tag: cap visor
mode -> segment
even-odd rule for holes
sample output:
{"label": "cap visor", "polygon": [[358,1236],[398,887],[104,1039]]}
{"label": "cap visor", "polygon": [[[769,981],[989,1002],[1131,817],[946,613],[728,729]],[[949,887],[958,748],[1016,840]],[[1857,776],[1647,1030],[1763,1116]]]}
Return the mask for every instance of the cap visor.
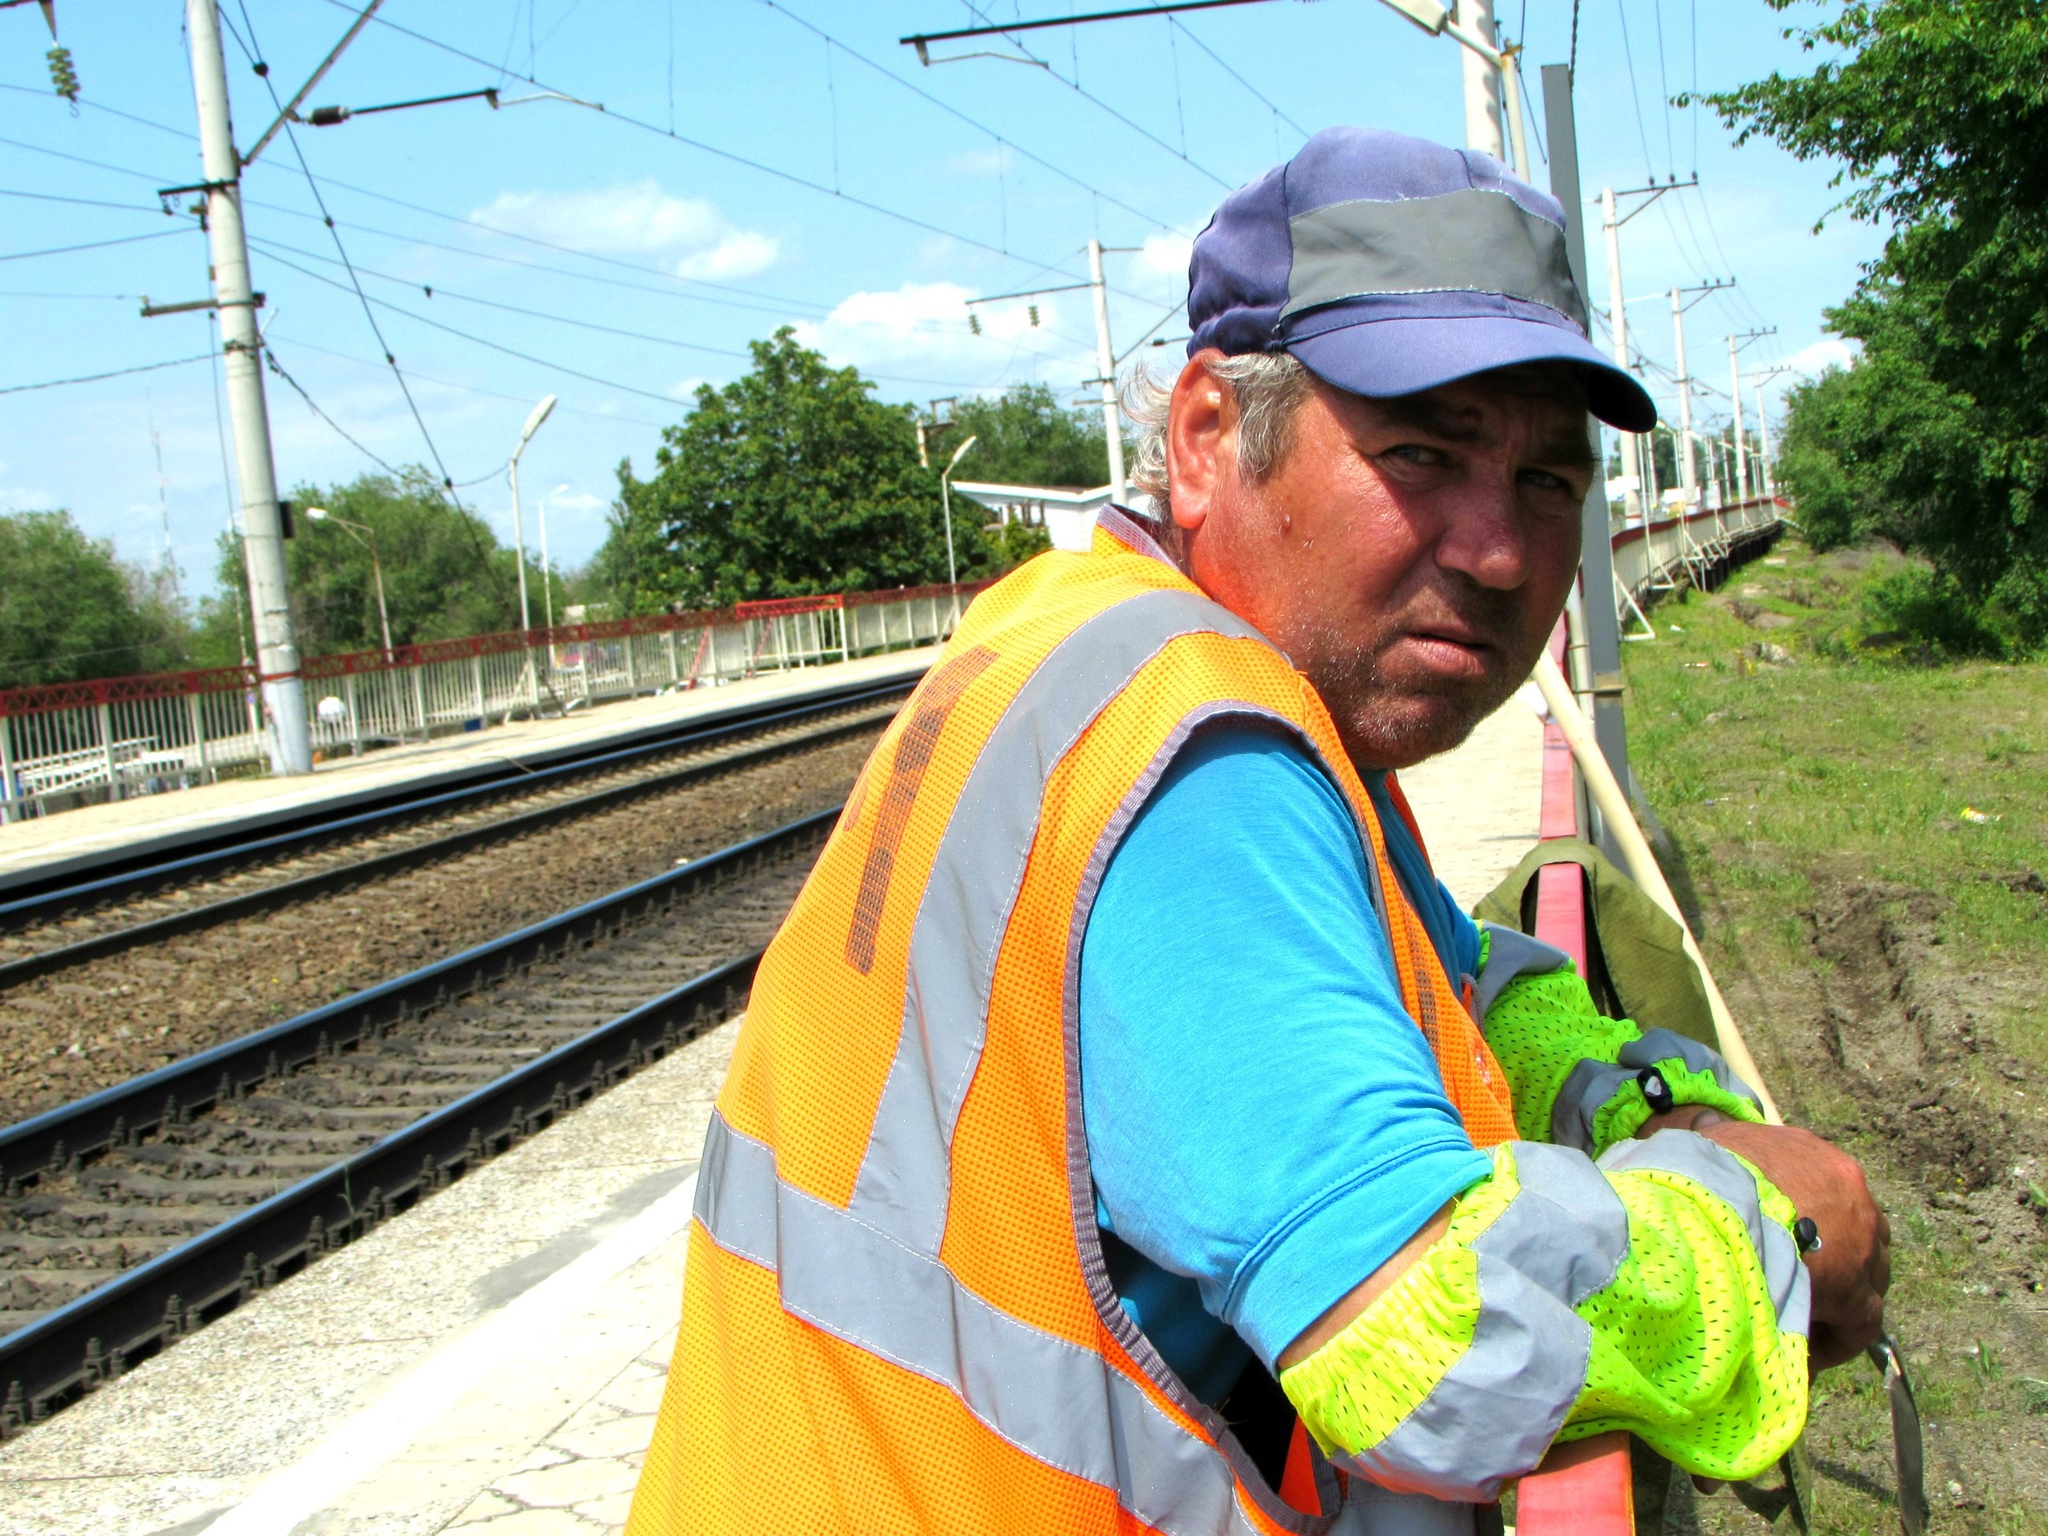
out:
{"label": "cap visor", "polygon": [[1417,393],[1497,368],[1543,361],[1570,362],[1584,367],[1589,411],[1600,420],[1625,432],[1648,432],[1657,422],[1656,405],[1636,380],[1574,332],[1557,325],[1505,316],[1463,316],[1439,318],[1395,318],[1364,321],[1289,340],[1286,348],[1325,382],[1349,392],[1378,399]]}

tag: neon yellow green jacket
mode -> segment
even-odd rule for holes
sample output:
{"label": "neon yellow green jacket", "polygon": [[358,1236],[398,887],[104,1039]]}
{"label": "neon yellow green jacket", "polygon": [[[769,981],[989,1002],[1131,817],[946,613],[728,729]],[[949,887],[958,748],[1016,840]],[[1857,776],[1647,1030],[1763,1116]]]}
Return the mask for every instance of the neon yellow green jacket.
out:
{"label": "neon yellow green jacket", "polygon": [[1479,989],[1487,1038],[1512,1079],[1522,1140],[1493,1150],[1492,1172],[1457,1199],[1448,1233],[1344,1331],[1280,1379],[1316,1441],[1337,1465],[1389,1488],[1482,1502],[1537,1463],[1551,1443],[1617,1427],[1630,1430],[1689,1472],[1730,1479],[1756,1476],[1795,1441],[1806,1419],[1809,1281],[1790,1230],[1797,1212],[1752,1165],[1690,1131],[1631,1140],[1658,1100],[1709,1103],[1741,1118],[1757,1118],[1753,1097],[1712,1051],[1679,1037],[1601,1018],[1562,954],[1499,928],[1491,931]]}

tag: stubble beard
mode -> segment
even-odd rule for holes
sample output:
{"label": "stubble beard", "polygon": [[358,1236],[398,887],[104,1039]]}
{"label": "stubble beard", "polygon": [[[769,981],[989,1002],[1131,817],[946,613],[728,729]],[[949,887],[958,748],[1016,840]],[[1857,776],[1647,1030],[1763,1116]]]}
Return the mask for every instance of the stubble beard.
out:
{"label": "stubble beard", "polygon": [[1534,660],[1533,653],[1525,666],[1515,654],[1518,628],[1503,615],[1500,622],[1485,626],[1496,638],[1495,662],[1484,678],[1469,682],[1392,676],[1385,653],[1399,637],[1398,633],[1349,642],[1332,627],[1298,638],[1289,649],[1330,712],[1349,755],[1360,770],[1403,769],[1459,746],[1480,722],[1507,701],[1525,679]]}

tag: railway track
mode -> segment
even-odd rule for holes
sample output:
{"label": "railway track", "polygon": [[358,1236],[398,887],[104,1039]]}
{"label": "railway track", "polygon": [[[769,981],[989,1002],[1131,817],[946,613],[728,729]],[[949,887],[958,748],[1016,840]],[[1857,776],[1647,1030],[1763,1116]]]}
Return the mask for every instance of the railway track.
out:
{"label": "railway track", "polygon": [[[794,705],[746,709],[682,731],[672,727],[599,751],[584,750],[527,770],[502,766],[461,785],[399,794],[170,851],[159,848],[77,869],[19,879],[0,891],[0,992],[69,967],[397,875],[476,848],[680,787],[690,781],[830,741],[884,720],[915,679],[834,691]],[[526,809],[501,815],[512,799]]]}
{"label": "railway track", "polygon": [[839,812],[817,813],[403,976],[0,1131],[0,1383],[0,1430],[36,1421],[428,1195],[733,1011],[744,1000],[761,948],[778,924]]}

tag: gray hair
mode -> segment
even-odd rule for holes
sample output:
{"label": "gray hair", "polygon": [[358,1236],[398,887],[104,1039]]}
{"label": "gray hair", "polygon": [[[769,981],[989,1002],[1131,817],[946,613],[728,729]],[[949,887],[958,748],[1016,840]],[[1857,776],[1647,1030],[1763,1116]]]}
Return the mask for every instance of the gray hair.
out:
{"label": "gray hair", "polygon": [[[1211,376],[1230,387],[1238,409],[1238,470],[1246,481],[1256,483],[1270,473],[1291,450],[1295,413],[1311,391],[1312,375],[1289,352],[1279,351],[1208,359],[1204,365]],[[1165,523],[1171,489],[1165,441],[1174,379],[1159,381],[1142,362],[1126,379],[1122,388],[1122,408],[1137,428],[1137,443],[1129,478],[1134,486],[1151,497]]]}

